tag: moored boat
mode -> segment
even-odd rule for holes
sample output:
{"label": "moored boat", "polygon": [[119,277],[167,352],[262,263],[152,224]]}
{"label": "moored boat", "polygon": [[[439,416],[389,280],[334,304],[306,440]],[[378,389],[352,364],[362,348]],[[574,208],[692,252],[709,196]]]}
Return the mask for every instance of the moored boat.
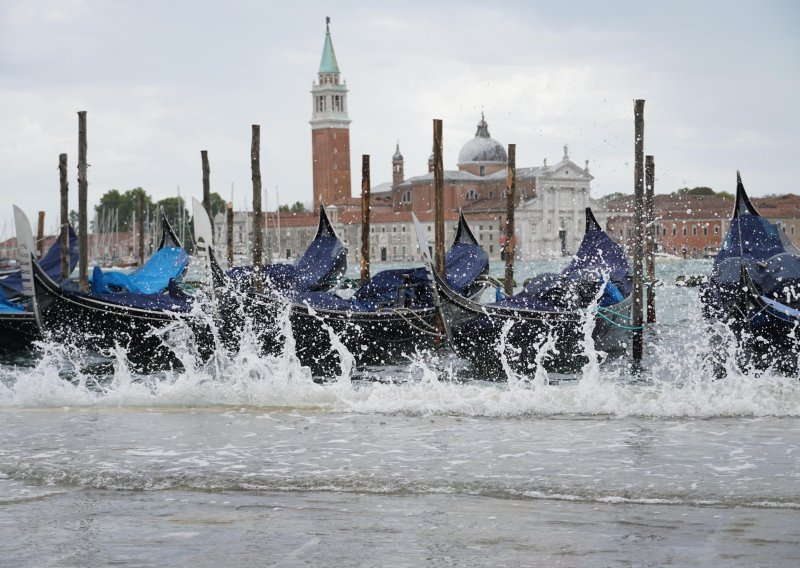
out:
{"label": "moored boat", "polygon": [[[381,365],[408,361],[411,356],[434,347],[441,335],[435,324],[436,309],[434,305],[431,282],[424,267],[380,271],[374,275],[347,299],[330,292],[310,292],[293,297],[291,309],[292,328],[300,360],[321,375],[337,374],[341,364],[340,355],[333,344],[337,341],[350,353],[357,365]],[[482,292],[486,283],[483,278],[489,270],[488,257],[470,230],[464,218],[461,214],[454,241],[446,257],[446,278],[455,293],[474,296]]]}
{"label": "moored boat", "polygon": [[[553,370],[574,370],[587,362],[584,341],[590,331],[596,351],[625,352],[630,330],[632,285],[627,260],[621,247],[610,239],[597,222],[591,210],[586,208],[586,233],[577,253],[562,273],[545,273],[534,276],[520,293],[489,304],[482,304],[458,294],[428,261],[428,265],[436,285],[438,301],[450,345],[457,355],[469,361],[477,372],[486,378],[501,379],[506,377],[508,369],[515,373],[530,374],[540,365]],[[425,239],[418,226],[418,238]]]}
{"label": "moored boat", "polygon": [[711,323],[719,322],[731,329],[739,348],[739,364],[745,367],[765,368],[771,366],[796,372],[800,355],[800,252],[777,226],[760,215],[747,195],[740,176],[737,171],[737,184],[736,199],[730,225],[714,262],[708,282],[701,286],[700,295],[706,320]]}

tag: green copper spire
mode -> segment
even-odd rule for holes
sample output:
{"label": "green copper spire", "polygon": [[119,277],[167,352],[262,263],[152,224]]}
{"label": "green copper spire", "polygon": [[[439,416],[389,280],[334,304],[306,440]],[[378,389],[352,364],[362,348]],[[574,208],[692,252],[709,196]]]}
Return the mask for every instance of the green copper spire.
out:
{"label": "green copper spire", "polygon": [[330,34],[329,26],[330,22],[330,17],[326,17],[326,33],[325,40],[321,62],[319,70],[319,73],[340,73],[337,62],[335,53]]}

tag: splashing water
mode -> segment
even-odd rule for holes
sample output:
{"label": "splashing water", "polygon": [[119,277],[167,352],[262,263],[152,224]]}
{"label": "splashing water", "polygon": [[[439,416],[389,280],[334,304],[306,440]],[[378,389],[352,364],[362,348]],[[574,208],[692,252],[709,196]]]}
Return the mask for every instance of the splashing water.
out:
{"label": "splashing water", "polygon": [[[800,380],[769,370],[756,373],[737,368],[737,342],[712,343],[700,317],[699,301],[692,290],[664,285],[660,293],[659,325],[646,333],[646,348],[642,374],[631,376],[627,360],[603,360],[591,341],[592,317],[585,320],[583,351],[589,363],[576,375],[549,374],[542,368],[547,356],[555,356],[553,337],[543,338],[532,377],[512,375],[507,383],[488,383],[472,379],[467,366],[446,351],[416,354],[406,366],[357,370],[348,363],[347,352],[333,346],[346,365],[336,382],[316,383],[310,369],[300,365],[290,323],[288,306],[281,310],[275,322],[283,341],[278,353],[263,353],[257,337],[255,322],[246,323],[238,352],[229,353],[217,343],[212,359],[198,359],[191,333],[185,323],[177,322],[162,338],[184,367],[145,374],[134,371],[123,348],[117,347],[104,358],[51,343],[39,343],[35,359],[23,364],[0,364],[0,407],[163,407],[190,407],[243,406],[360,413],[449,414],[464,416],[591,415],[678,417],[748,416],[800,416]],[[717,381],[708,357],[715,351],[727,377]],[[717,331],[721,335],[731,332],[722,325]]]}

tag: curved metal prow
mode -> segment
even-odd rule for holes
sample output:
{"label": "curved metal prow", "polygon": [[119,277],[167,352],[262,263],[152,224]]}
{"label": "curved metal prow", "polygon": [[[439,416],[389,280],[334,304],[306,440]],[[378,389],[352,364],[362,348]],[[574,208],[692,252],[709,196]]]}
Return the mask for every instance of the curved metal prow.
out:
{"label": "curved metal prow", "polygon": [[319,212],[319,222],[317,231],[314,240],[322,236],[328,236],[336,238],[336,234],[328,217],[324,204],[320,203]]}
{"label": "curved metal prow", "polygon": [[737,169],[737,186],[735,203],[734,207],[733,218],[737,218],[743,214],[750,214],[754,216],[760,216],[760,215],[752,204],[744,189],[740,173]]}
{"label": "curved metal prow", "polygon": [[462,210],[459,210],[459,220],[455,238],[452,244],[470,244],[480,246],[478,242],[467,223]]}
{"label": "curved metal prow", "polygon": [[183,248],[183,246],[169,222],[163,209],[161,211],[161,218],[162,234],[157,251],[167,247]]}
{"label": "curved metal prow", "polygon": [[585,212],[585,218],[586,216],[585,225],[585,232],[587,233],[591,231],[601,231],[603,230],[601,226],[594,215],[590,207],[586,207]]}

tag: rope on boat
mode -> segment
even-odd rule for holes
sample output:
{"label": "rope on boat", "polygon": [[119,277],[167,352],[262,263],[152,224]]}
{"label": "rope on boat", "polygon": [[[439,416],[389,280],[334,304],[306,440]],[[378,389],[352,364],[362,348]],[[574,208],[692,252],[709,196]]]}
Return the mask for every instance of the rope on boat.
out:
{"label": "rope on boat", "polygon": [[[436,327],[431,326],[411,310],[406,310],[394,309],[393,312],[399,316],[412,328],[424,334],[437,338],[444,338],[443,334],[433,331]],[[416,324],[406,317],[406,314],[410,314],[414,316],[415,319],[421,322],[424,328]]]}
{"label": "rope on boat", "polygon": [[[633,319],[632,317],[600,306],[597,306],[593,312],[593,314],[605,320],[614,326],[626,330],[639,330],[644,329],[644,326],[633,326],[620,324],[609,317],[606,313],[629,321]],[[577,312],[586,312],[589,310],[582,309],[578,309]]]}

